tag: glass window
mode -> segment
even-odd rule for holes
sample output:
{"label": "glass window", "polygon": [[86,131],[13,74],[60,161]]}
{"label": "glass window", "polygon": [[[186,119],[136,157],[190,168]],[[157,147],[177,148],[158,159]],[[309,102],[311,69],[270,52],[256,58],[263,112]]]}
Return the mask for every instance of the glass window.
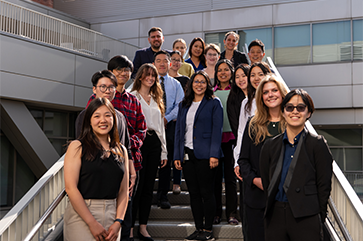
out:
{"label": "glass window", "polygon": [[45,111],[44,131],[47,136],[67,136],[67,113]]}
{"label": "glass window", "polygon": [[40,127],[41,128],[43,128],[43,111],[41,110],[30,110],[31,113],[34,118]]}
{"label": "glass window", "polygon": [[356,60],[363,60],[363,19],[359,20],[354,20],[353,23],[353,59]]}
{"label": "glass window", "polygon": [[264,43],[265,47],[265,56],[263,60],[265,61],[267,56],[268,57],[272,57],[273,50],[272,47],[272,28],[263,28],[259,29],[254,29],[237,31],[240,36],[239,46],[239,50],[247,53],[249,51],[246,49],[252,40],[258,39],[262,41]]}
{"label": "glass window", "polygon": [[1,157],[0,166],[0,206],[3,207],[12,206],[13,180],[13,172],[14,152],[14,148],[6,137],[6,136],[1,133],[0,136],[0,148],[1,152],[0,157]]}
{"label": "glass window", "polygon": [[205,40],[206,44],[214,43],[215,44],[219,46],[222,53],[225,50],[223,41],[224,39],[224,37],[227,32],[223,32],[221,33],[215,33],[205,34]]}
{"label": "glass window", "polygon": [[317,24],[313,24],[313,34],[312,32],[313,40],[313,63],[326,62],[349,61],[351,60],[351,32],[350,21],[343,21],[341,22],[321,23]]}
{"label": "glass window", "polygon": [[15,186],[16,184],[15,193],[15,198],[14,203],[18,202],[35,183],[36,183],[37,179],[27,164],[21,157],[18,153],[17,155],[16,170],[16,179]]}
{"label": "glass window", "polygon": [[285,65],[298,64],[305,64],[311,62],[310,49],[310,25],[302,25],[298,26],[277,27],[273,30],[275,31],[274,40],[275,38],[274,58],[275,64]]}

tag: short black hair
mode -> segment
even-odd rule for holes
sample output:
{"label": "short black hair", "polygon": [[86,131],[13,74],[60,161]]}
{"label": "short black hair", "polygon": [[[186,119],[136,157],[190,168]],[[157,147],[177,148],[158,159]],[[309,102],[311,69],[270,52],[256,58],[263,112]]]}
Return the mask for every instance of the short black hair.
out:
{"label": "short black hair", "polygon": [[265,46],[263,42],[261,40],[257,39],[252,41],[251,42],[248,47],[248,51],[250,51],[250,49],[254,46],[259,46],[263,52],[264,54],[265,50]]}
{"label": "short black hair", "polygon": [[117,70],[124,68],[130,68],[132,73],[133,69],[133,63],[126,57],[128,56],[122,55],[117,55],[110,59],[107,66],[108,70],[112,71],[116,69]]}
{"label": "short black hair", "polygon": [[297,95],[301,97],[304,103],[307,107],[310,114],[310,117],[306,119],[308,120],[310,118],[315,110],[314,104],[312,99],[308,93],[305,90],[301,89],[293,89],[295,90],[291,90],[285,97],[282,102],[280,107],[282,112],[284,112],[285,107],[288,102],[290,101],[293,96]]}
{"label": "short black hair", "polygon": [[150,38],[150,34],[153,32],[154,32],[158,31],[162,33],[162,29],[159,27],[153,27],[148,31],[148,35]]}
{"label": "short black hair", "polygon": [[113,73],[108,70],[97,71],[92,77],[91,80],[93,86],[97,86],[99,79],[103,78],[104,77],[109,78],[111,80],[115,87],[117,86],[117,81],[116,77]]}
{"label": "short black hair", "polygon": [[158,55],[162,54],[165,54],[167,57],[169,61],[171,61],[171,57],[169,53],[168,52],[164,50],[161,50],[157,52],[154,54],[154,61],[155,63],[155,59]]}

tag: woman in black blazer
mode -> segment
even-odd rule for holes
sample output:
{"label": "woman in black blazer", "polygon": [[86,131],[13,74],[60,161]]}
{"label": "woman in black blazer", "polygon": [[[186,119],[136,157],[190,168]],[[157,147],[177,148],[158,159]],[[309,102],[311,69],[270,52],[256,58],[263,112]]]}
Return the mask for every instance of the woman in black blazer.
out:
{"label": "woman in black blazer", "polygon": [[262,148],[260,165],[262,182],[267,199],[265,214],[266,240],[292,241],[307,240],[323,240],[323,223],[326,217],[327,211],[327,204],[331,189],[332,165],[332,156],[324,137],[311,134],[304,127],[306,122],[311,116],[314,111],[314,104],[307,92],[301,89],[296,89],[287,94],[281,105],[281,110],[286,123],[286,129],[285,133],[267,141]]}
{"label": "woman in black blazer", "polygon": [[238,65],[242,64],[246,64],[248,65],[249,63],[247,59],[247,55],[243,52],[238,51],[237,48],[238,48],[239,36],[238,34],[232,31],[226,33],[223,41],[225,50],[221,53],[220,59],[227,59],[231,61],[235,69]]}
{"label": "woman in black blazer", "polygon": [[183,169],[184,175],[190,196],[190,202],[196,229],[197,230],[184,240],[214,240],[213,235],[212,228],[215,209],[214,188],[215,169],[218,165],[218,160],[223,156],[220,143],[221,143],[223,122],[223,110],[220,100],[214,96],[208,75],[203,71],[198,71],[192,76],[184,99],[179,105],[175,134],[174,155],[174,164],[178,170]]}
{"label": "woman in black blazer", "polygon": [[244,200],[247,225],[248,225],[247,233],[249,241],[264,241],[264,228],[263,217],[265,205],[265,199],[261,179],[259,165],[260,157],[260,151],[263,144],[266,139],[274,136],[284,131],[284,120],[280,108],[282,101],[287,93],[285,86],[272,74],[268,74],[260,83],[257,89],[255,97],[257,109],[254,116],[248,122],[245,129],[242,141],[242,145],[238,162],[244,183]]}

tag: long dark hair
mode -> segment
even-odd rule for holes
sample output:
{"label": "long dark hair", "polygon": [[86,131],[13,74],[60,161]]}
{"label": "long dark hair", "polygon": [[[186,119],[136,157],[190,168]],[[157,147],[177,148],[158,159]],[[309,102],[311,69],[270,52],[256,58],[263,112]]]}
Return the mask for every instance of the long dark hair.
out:
{"label": "long dark hair", "polygon": [[[189,50],[188,52],[190,59],[192,56],[192,48],[195,43],[195,42],[200,41],[202,44],[203,49],[201,55],[198,57],[200,61],[204,68],[206,67],[206,62],[204,54],[205,47],[205,43],[203,39],[199,37],[195,37],[197,38],[194,38],[191,42],[189,46]],[[197,65],[196,67],[198,67]]]}
{"label": "long dark hair", "polygon": [[220,82],[217,76],[219,66],[224,63],[227,64],[227,65],[231,72],[231,79],[229,81],[230,85],[232,83],[232,79],[234,75],[234,69],[233,65],[231,61],[227,59],[223,59],[219,60],[215,66],[215,71],[214,76],[215,86],[216,84],[219,88],[220,86]]}
{"label": "long dark hair", "polygon": [[82,155],[87,161],[91,161],[95,159],[95,158],[99,152],[103,151],[103,147],[94,133],[91,124],[91,119],[93,114],[96,110],[102,106],[106,106],[112,114],[113,118],[113,126],[109,133],[110,147],[113,153],[119,155],[123,157],[121,146],[117,129],[116,113],[114,108],[111,103],[107,98],[96,98],[92,100],[87,108],[84,116],[82,128],[79,140],[82,144]]}
{"label": "long dark hair", "polygon": [[236,74],[238,69],[241,69],[247,77],[250,69],[250,66],[245,64],[240,64],[235,68],[234,73],[232,80],[230,95],[241,95],[245,96],[244,92],[242,91],[240,87],[238,87],[235,80],[236,80]]}
{"label": "long dark hair", "polygon": [[257,62],[253,64],[252,64],[249,71],[248,75],[247,94],[248,99],[247,103],[245,107],[245,111],[246,113],[251,111],[252,103],[255,96],[256,89],[255,89],[251,83],[251,73],[253,68],[255,67],[259,67],[263,72],[265,76],[269,73],[271,73],[271,71],[269,67],[266,63],[262,62]]}
{"label": "long dark hair", "polygon": [[194,92],[192,87],[194,80],[194,78],[198,75],[202,75],[205,79],[207,83],[207,87],[204,96],[207,100],[214,98],[213,92],[209,76],[203,70],[199,70],[201,71],[198,71],[192,75],[190,80],[187,85],[187,90],[185,94],[185,96],[182,102],[182,107],[189,107],[192,103],[194,99]]}

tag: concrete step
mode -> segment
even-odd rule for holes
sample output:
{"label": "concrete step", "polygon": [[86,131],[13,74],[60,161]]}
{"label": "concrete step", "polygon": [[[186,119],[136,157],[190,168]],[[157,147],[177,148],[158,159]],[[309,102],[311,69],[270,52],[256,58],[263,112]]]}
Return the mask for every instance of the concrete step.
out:
{"label": "concrete step", "polygon": [[[153,239],[160,240],[182,240],[189,235],[195,231],[194,221],[189,222],[179,221],[149,221],[147,230]],[[241,224],[237,225],[224,225],[220,224],[218,225],[214,225],[213,228],[214,237],[219,240],[243,240],[242,229]],[[138,226],[135,226],[134,233],[135,239],[137,239],[137,234]]]}
{"label": "concrete step", "polygon": [[[176,195],[175,195],[170,191],[167,196],[168,196],[168,199],[172,206],[173,205],[190,205],[189,191],[182,191],[180,194]],[[153,196],[153,200],[152,204],[157,204],[157,191],[154,191]],[[226,198],[225,193],[222,193],[222,204],[225,204]],[[237,192],[237,203],[239,206],[239,192]]]}
{"label": "concrete step", "polygon": [[[172,205],[170,209],[162,209],[156,205],[152,205],[152,206],[150,211],[149,220],[158,221],[169,221],[167,220],[174,221],[188,221],[192,222],[193,218],[191,208],[190,206],[180,205]],[[222,222],[221,221],[222,225],[223,223],[227,225],[227,219],[225,215],[225,207],[223,207],[222,214],[222,218],[221,216]],[[237,213],[239,213],[239,209],[238,208]]]}

